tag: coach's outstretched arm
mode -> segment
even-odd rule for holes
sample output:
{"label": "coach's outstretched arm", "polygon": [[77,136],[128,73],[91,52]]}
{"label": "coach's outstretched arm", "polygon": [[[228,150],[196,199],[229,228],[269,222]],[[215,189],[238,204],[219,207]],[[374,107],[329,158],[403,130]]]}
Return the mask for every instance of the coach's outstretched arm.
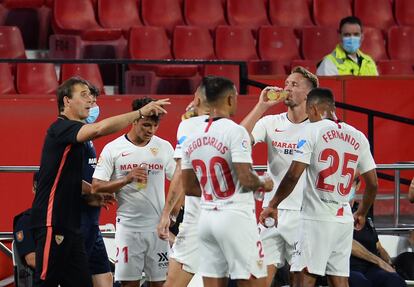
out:
{"label": "coach's outstretched arm", "polygon": [[354,214],[354,224],[356,230],[361,230],[365,224],[365,219],[368,212],[375,199],[377,193],[378,185],[378,181],[377,177],[376,169],[371,170],[361,175],[365,182],[366,186],[362,201],[357,210]]}
{"label": "coach's outstretched arm", "polygon": [[259,220],[263,225],[265,220],[268,217],[273,217],[277,223],[277,208],[280,203],[287,197],[288,197],[295,187],[300,177],[308,165],[304,163],[296,161],[292,161],[292,162],[287,172],[283,178],[273,198],[269,203],[268,207],[264,209],[260,215]]}
{"label": "coach's outstretched arm", "polygon": [[114,133],[121,130],[131,124],[137,119],[143,116],[149,116],[154,114],[159,115],[157,114],[168,113],[162,106],[170,104],[169,99],[164,99],[152,102],[151,102],[140,109],[139,110],[123,114],[108,118],[93,124],[85,124],[79,131],[77,135],[77,142],[83,142]]}

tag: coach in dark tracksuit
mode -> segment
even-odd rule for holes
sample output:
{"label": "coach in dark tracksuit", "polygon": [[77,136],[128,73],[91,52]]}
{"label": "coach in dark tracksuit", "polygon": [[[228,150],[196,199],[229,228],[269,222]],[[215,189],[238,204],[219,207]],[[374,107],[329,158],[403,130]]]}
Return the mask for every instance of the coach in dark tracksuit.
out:
{"label": "coach in dark tracksuit", "polygon": [[35,286],[67,286],[86,287],[92,285],[83,238],[80,231],[80,220],[82,196],[82,192],[86,193],[91,192],[90,186],[82,181],[82,168],[84,160],[83,154],[84,143],[95,138],[117,132],[128,126],[139,117],[164,112],[161,106],[168,103],[167,99],[153,102],[136,111],[109,118],[93,124],[84,124],[83,121],[88,117],[93,99],[89,89],[88,82],[80,78],[75,77],[67,80],[58,88],[57,99],[59,114],[58,119],[52,123],[47,132],[43,147],[40,166],[38,188],[32,207],[31,224],[33,229],[36,246]]}

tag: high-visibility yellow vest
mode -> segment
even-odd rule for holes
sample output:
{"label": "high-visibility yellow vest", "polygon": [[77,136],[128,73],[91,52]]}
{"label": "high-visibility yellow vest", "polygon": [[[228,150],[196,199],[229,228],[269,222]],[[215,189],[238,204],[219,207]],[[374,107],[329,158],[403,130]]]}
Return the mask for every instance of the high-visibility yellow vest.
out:
{"label": "high-visibility yellow vest", "polygon": [[335,64],[338,70],[338,75],[343,75],[366,76],[374,76],[378,75],[376,64],[372,58],[366,54],[362,53],[359,49],[357,52],[358,58],[362,58],[361,65],[360,65],[349,58],[343,48],[338,44],[335,49],[332,53],[325,57],[330,60]]}

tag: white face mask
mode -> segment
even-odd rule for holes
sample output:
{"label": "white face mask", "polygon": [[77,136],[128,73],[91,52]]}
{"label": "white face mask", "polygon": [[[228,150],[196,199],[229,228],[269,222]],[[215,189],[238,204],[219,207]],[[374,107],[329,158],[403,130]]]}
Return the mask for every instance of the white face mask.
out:
{"label": "white face mask", "polygon": [[89,111],[89,115],[85,120],[86,123],[94,123],[97,119],[99,115],[100,111],[99,106],[95,105],[97,106],[91,107]]}

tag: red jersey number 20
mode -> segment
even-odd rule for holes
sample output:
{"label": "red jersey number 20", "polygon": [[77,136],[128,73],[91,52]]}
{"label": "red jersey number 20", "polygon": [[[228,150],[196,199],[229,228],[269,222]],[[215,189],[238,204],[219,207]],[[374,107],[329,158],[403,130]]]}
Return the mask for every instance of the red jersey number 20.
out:
{"label": "red jersey number 20", "polygon": [[230,166],[224,158],[216,156],[210,159],[208,167],[205,162],[199,159],[192,160],[192,165],[195,171],[200,174],[200,183],[202,190],[203,196],[206,201],[210,201],[213,200],[213,194],[206,189],[206,184],[210,179],[210,185],[214,194],[216,198],[220,199],[224,199],[232,196],[235,192],[235,185],[232,176]]}

